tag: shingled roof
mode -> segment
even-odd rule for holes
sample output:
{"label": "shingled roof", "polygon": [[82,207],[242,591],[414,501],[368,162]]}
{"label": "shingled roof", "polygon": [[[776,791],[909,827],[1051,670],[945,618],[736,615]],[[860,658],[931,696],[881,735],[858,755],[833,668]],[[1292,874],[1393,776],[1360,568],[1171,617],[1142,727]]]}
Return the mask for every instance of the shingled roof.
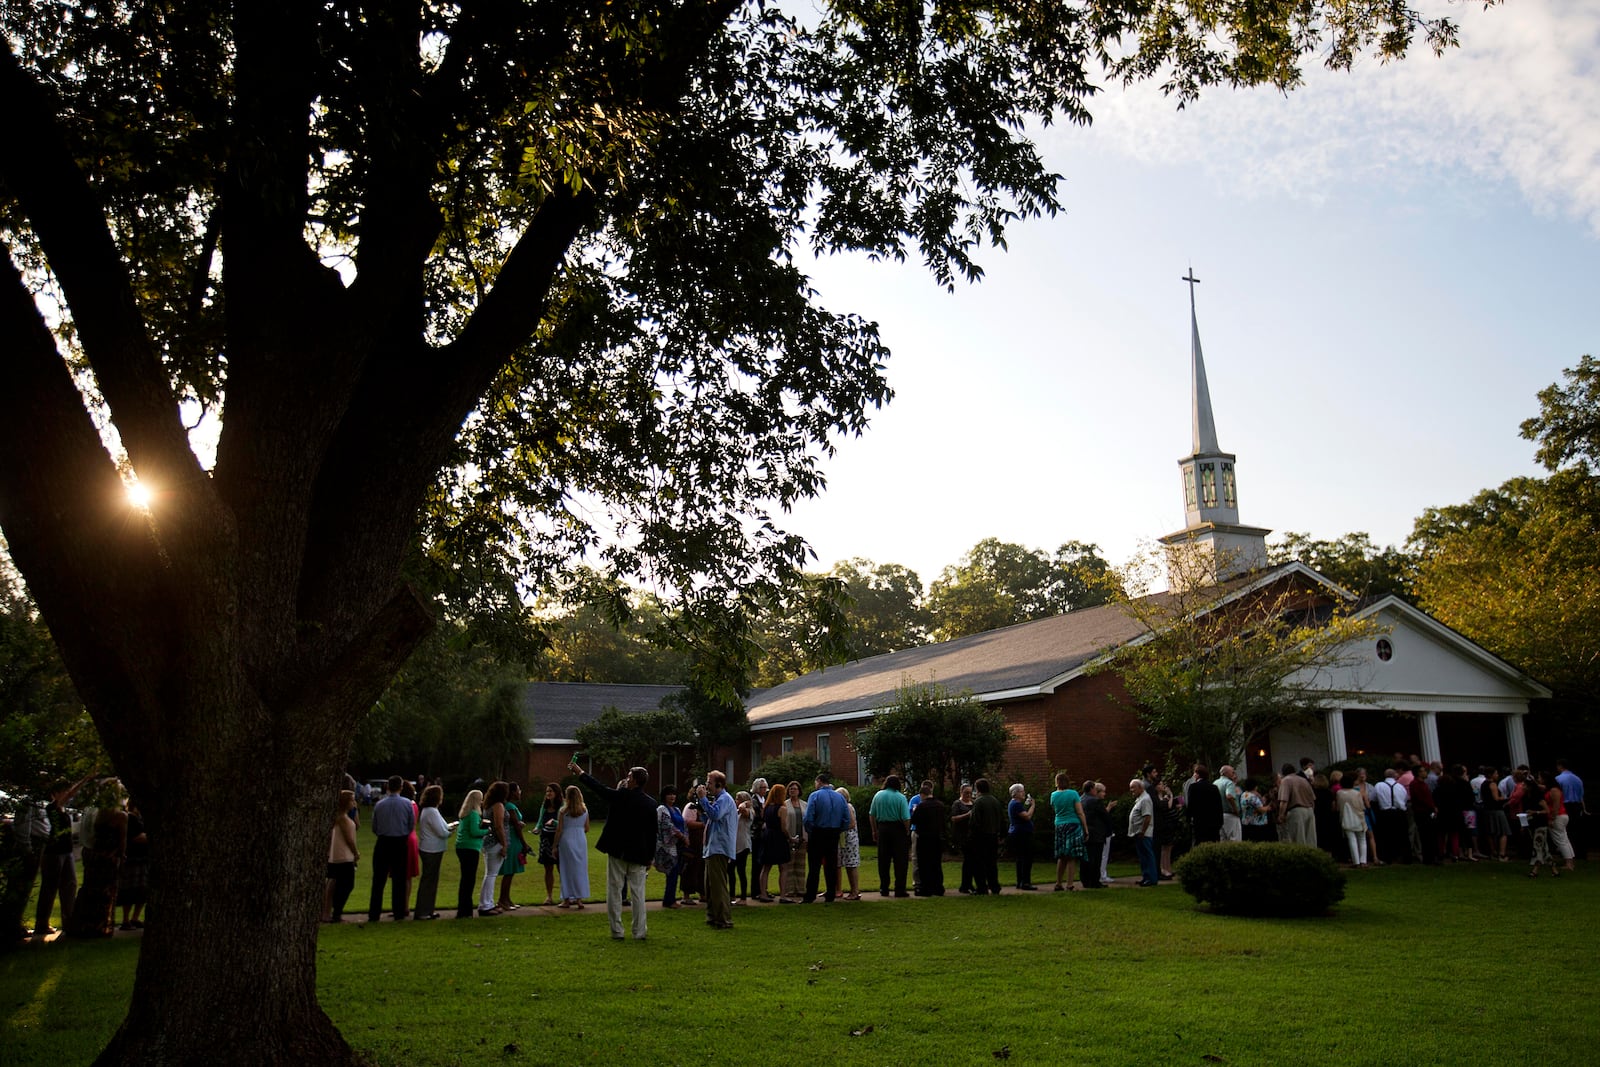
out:
{"label": "shingled roof", "polygon": [[674,685],[539,682],[529,682],[524,687],[521,704],[524,724],[531,741],[537,744],[573,744],[578,728],[594,720],[608,707],[615,707],[624,714],[640,714],[657,710],[664,697],[681,691],[686,687]]}
{"label": "shingled roof", "polygon": [[907,649],[817,671],[772,688],[752,699],[748,712],[752,726],[867,715],[894,702],[898,689],[906,682],[937,682],[952,692],[967,690],[990,700],[1036,692],[1041,684],[1076,670],[1106,650],[1138,637],[1144,628],[1118,605],[1103,605],[927,646]]}
{"label": "shingled roof", "polygon": [[[937,682],[953,694],[968,690],[988,702],[1031,696],[1050,690],[1099,656],[1142,635],[1146,627],[1119,605],[1107,604],[935,644],[898,651],[813,672],[752,696],[747,711],[752,728],[869,717],[874,711],[891,705],[904,683]],[[1326,580],[1296,562],[1242,576],[1218,587],[1219,603],[1240,592],[1298,571],[1326,584]],[[1148,599],[1167,600],[1170,594],[1158,593]]]}

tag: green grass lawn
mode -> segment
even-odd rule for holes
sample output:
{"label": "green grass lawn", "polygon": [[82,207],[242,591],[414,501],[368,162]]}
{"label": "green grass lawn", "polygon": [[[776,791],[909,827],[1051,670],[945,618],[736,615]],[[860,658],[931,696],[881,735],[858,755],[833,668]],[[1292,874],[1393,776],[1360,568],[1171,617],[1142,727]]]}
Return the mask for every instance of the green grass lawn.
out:
{"label": "green grass lawn", "polygon": [[[1202,913],[1177,886],[1087,892],[736,909],[734,931],[712,931],[698,909],[652,914],[649,941],[609,941],[603,909],[522,918],[327,927],[321,933],[319,984],[322,1002],[350,1040],[381,1064],[774,1062],[781,1058],[884,1064],[1064,1063],[1269,1064],[1306,1061],[1347,1064],[1515,1062],[1564,1048],[1581,1059],[1600,1042],[1600,1021],[1565,994],[1592,983],[1600,942],[1592,917],[1600,903],[1600,871],[1586,865],[1573,878],[1528,880],[1520,864],[1352,872],[1347,898],[1333,917],[1311,920],[1241,920]],[[0,958],[0,1060],[8,1064],[86,1063],[117,1026],[131,983],[139,942],[120,938],[108,942],[40,944]]]}

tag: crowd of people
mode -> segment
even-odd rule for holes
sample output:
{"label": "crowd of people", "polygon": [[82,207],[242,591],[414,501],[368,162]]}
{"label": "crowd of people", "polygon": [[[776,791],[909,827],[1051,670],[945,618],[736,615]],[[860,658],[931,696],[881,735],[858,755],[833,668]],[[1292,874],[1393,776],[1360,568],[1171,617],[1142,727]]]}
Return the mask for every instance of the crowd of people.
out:
{"label": "crowd of people", "polygon": [[[110,937],[116,930],[133,931],[144,928],[142,916],[148,893],[150,861],[150,836],[138,807],[116,778],[90,777],[75,783],[58,782],[48,790],[48,801],[22,809],[11,830],[18,855],[6,892],[19,898],[11,912],[20,916],[22,905],[38,877],[38,892],[30,936],[43,940],[59,932],[74,938]],[[76,844],[71,805],[75,797],[89,800],[81,812]],[[59,903],[62,928],[50,923]],[[121,924],[115,919],[120,905]]]}
{"label": "crowd of people", "polygon": [[1527,860],[1532,878],[1545,866],[1555,875],[1571,870],[1587,839],[1587,811],[1582,780],[1561,760],[1551,772],[1535,772],[1525,765],[1514,768],[1479,767],[1475,773],[1463,766],[1396,754],[1377,781],[1364,768],[1322,773],[1311,759],[1284,765],[1276,776],[1239,778],[1233,767],[1224,766],[1213,780],[1204,764],[1194,764],[1192,776],[1175,791],[1152,765],[1128,785],[1135,799],[1129,830],[1139,849],[1142,886],[1170,879],[1173,846],[1214,841],[1287,841],[1322,848],[1338,861],[1358,869],[1396,864]]}
{"label": "crowd of people", "polygon": [[[1309,758],[1267,777],[1241,777],[1228,765],[1213,777],[1202,763],[1175,789],[1152,764],[1128,783],[1129,809],[1122,824],[1105,783],[1058,774],[1045,811],[1019,782],[1002,802],[986,777],[963,785],[947,806],[927,780],[912,792],[890,774],[864,812],[877,850],[878,893],[883,897],[943,896],[945,854],[961,856],[960,894],[1000,893],[1000,848],[1015,865],[1014,888],[1032,892],[1036,850],[1047,841],[1058,891],[1105,888],[1113,841],[1122,829],[1135,845],[1141,888],[1172,879],[1173,852],[1215,841],[1286,841],[1318,847],[1354,869],[1409,863],[1526,861],[1530,877],[1568,873],[1586,850],[1588,819],[1583,782],[1562,760],[1550,771],[1450,765],[1397,754],[1379,777],[1362,768],[1322,773]],[[731,930],[734,906],[861,900],[862,826],[849,792],[823,771],[810,786],[754,779],[749,790],[730,791],[720,771],[691,787],[683,804],[670,783],[651,797],[648,770],[635,768],[613,788],[572,765],[570,769],[610,810],[595,847],[607,856],[606,908],[613,938],[623,939],[622,908],[633,905],[632,936],[646,937],[645,876],[652,867],[665,875],[663,908],[705,907],[708,925]],[[453,842],[459,876],[455,918],[490,917],[518,910],[511,887],[532,863],[542,869],[546,907],[583,910],[589,899],[589,813],[583,788],[550,784],[529,820],[518,782],[476,783],[447,822],[440,782],[412,784],[395,775],[372,806],[373,855],[368,921],[380,921],[386,890],[394,919],[436,920],[443,861]],[[83,883],[78,886],[70,802],[91,780],[54,787],[49,803],[28,809],[15,829],[28,843],[25,886],[40,877],[33,936],[48,937],[58,901],[68,936],[97,937],[142,928],[150,865],[149,835],[137,807],[111,778],[99,782],[80,831]],[[355,884],[360,812],[356,783],[347,777],[330,829],[322,919],[340,922]]]}
{"label": "crowd of people", "polygon": [[[928,780],[912,791],[890,774],[864,812],[877,849],[878,893],[883,897],[944,896],[943,858],[952,851],[961,857],[960,894],[1001,893],[1000,848],[1015,865],[1014,888],[1032,892],[1036,850],[1047,846],[1054,863],[1054,892],[1106,888],[1113,840],[1123,831],[1134,842],[1141,888],[1172,879],[1173,852],[1213,841],[1284,841],[1319,847],[1353,868],[1402,863],[1509,861],[1513,852],[1556,875],[1573,867],[1585,809],[1582,781],[1561,762],[1551,773],[1442,765],[1399,756],[1376,783],[1363,770],[1323,774],[1309,758],[1266,778],[1241,777],[1227,765],[1213,777],[1202,763],[1175,789],[1152,764],[1128,783],[1129,806],[1124,823],[1104,783],[1058,774],[1045,811],[1022,783],[1012,785],[1004,802],[986,777],[962,784],[958,798],[946,806]],[[613,788],[572,765],[569,769],[610,808],[597,846],[607,857],[606,907],[613,937],[623,938],[622,908],[633,906],[632,936],[645,938],[644,877],[652,867],[665,875],[662,908],[705,907],[708,925],[730,930],[735,906],[861,900],[861,827],[849,791],[821,772],[808,793],[798,781],[772,783],[757,777],[748,791],[731,792],[720,771],[693,785],[681,806],[676,786],[664,785],[659,800],[650,795],[648,770],[635,768]],[[453,831],[461,878],[456,917],[494,916],[520,907],[510,897],[511,882],[532,855],[543,868],[547,906],[582,909],[588,897],[588,815],[582,788],[548,785],[536,820],[537,850],[528,844],[518,785],[501,781],[467,794],[455,823],[438,815],[439,787],[430,785],[414,805],[398,777],[372,811],[379,849],[368,919],[378,919],[385,880],[394,883],[394,917],[405,918],[405,879],[422,874],[414,918],[432,918],[438,863]],[[330,918],[337,918],[348,893],[355,843],[353,811],[341,811],[329,849]]]}

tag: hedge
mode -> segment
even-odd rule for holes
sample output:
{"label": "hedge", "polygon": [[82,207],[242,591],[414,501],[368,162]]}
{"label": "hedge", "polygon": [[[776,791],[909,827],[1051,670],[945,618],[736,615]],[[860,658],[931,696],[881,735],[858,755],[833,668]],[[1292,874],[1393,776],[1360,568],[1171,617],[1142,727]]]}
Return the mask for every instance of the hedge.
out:
{"label": "hedge", "polygon": [[1284,843],[1223,842],[1200,845],[1174,864],[1174,872],[1183,890],[1218,913],[1237,915],[1287,917],[1324,915],[1345,896],[1346,878],[1328,853],[1307,845]]}

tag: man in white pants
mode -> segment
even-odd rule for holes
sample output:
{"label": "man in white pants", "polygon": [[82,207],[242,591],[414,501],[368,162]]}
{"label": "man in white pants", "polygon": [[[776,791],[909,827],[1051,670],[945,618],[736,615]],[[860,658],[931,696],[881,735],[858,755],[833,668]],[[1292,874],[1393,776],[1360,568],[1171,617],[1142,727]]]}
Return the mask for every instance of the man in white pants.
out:
{"label": "man in white pants", "polygon": [[612,940],[624,940],[621,912],[624,887],[628,893],[632,916],[632,935],[637,941],[647,938],[645,879],[655,851],[657,801],[644,790],[649,773],[644,767],[634,767],[616,789],[609,788],[586,773],[574,762],[568,766],[589,789],[608,797],[609,813],[596,847],[608,856],[606,905]]}

